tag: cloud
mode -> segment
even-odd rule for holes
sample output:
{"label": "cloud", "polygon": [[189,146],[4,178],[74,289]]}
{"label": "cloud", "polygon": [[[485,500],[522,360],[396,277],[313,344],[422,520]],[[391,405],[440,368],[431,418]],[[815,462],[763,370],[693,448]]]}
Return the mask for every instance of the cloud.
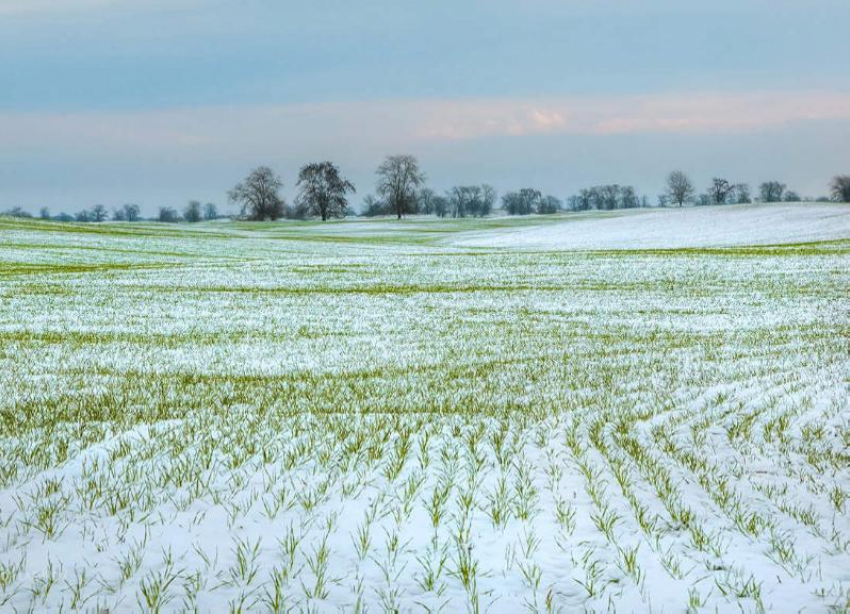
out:
{"label": "cloud", "polygon": [[644,96],[554,98],[533,101],[511,100],[438,101],[422,106],[418,135],[425,138],[470,139],[492,136],[518,136],[540,134],[569,134],[602,135],[637,133],[682,133],[745,132],[762,130],[801,120],[830,120],[850,118],[850,94],[826,92],[790,93],[765,92],[761,93],[724,94],[707,93],[683,95],[667,94]]}
{"label": "cloud", "polygon": [[571,134],[597,136],[642,133],[714,134],[761,131],[797,121],[850,119],[850,94],[832,92],[766,93],[668,95],[601,97],[570,97],[537,99],[408,100],[261,106],[208,107],[124,112],[59,114],[43,113],[0,113],[0,132],[8,148],[36,143],[51,143],[57,146],[138,150],[198,151],[225,147],[231,150],[274,148],[285,142],[289,147],[311,151],[341,147],[369,149],[403,146],[418,142],[471,140],[492,137]]}

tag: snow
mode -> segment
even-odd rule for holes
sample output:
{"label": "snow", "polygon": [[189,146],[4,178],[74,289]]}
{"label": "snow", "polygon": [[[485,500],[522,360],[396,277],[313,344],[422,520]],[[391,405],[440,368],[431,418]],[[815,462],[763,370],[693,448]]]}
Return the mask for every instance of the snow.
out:
{"label": "snow", "polygon": [[732,205],[721,207],[699,207],[627,210],[607,213],[567,214],[559,222],[533,227],[482,233],[452,241],[455,245],[481,247],[501,247],[567,250],[580,249],[631,249],[746,246],[797,243],[846,239],[850,234],[850,205],[825,203],[792,203],[782,204]]}
{"label": "snow", "polygon": [[[776,250],[656,252],[652,247],[719,244],[723,227],[738,241],[847,240],[846,216],[840,206],[806,204],[594,214],[516,222],[523,228],[482,228],[479,220],[354,223],[355,243],[345,233],[348,224],[172,227],[141,226],[135,234],[7,222],[0,235],[0,612],[274,612],[278,596],[292,612],[734,612],[846,612],[850,593],[850,352],[849,257],[846,242]],[[639,229],[629,251],[592,251],[624,246],[621,223]],[[710,220],[711,232],[688,233],[689,220]],[[428,242],[415,234],[421,226],[436,231]],[[524,243],[556,240],[546,248]]]}

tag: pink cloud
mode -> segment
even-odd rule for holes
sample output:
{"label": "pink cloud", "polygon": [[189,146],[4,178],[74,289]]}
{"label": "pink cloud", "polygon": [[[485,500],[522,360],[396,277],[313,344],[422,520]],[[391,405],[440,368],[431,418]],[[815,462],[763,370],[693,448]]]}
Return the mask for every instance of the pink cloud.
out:
{"label": "pink cloud", "polygon": [[42,113],[0,113],[0,133],[6,147],[54,146],[72,148],[99,148],[117,151],[213,151],[220,148],[248,152],[277,151],[283,144],[294,150],[322,152],[340,150],[379,151],[414,145],[418,142],[561,134],[606,135],[638,133],[743,133],[764,130],[797,121],[850,119],[850,94],[827,92],[802,93],[684,94],[608,97],[574,97],[527,99],[413,100],[289,105],[258,107],[215,107],[103,113],[52,114]]}
{"label": "pink cloud", "polygon": [[591,134],[603,135],[645,132],[675,132],[696,133],[719,132],[742,132],[765,129],[795,121],[850,119],[850,94],[814,92],[787,94],[783,93],[707,94],[607,97],[576,97],[552,98],[535,101],[500,99],[443,102],[435,101],[427,105],[420,117],[417,135],[426,138],[464,139],[497,136],[541,134]]}

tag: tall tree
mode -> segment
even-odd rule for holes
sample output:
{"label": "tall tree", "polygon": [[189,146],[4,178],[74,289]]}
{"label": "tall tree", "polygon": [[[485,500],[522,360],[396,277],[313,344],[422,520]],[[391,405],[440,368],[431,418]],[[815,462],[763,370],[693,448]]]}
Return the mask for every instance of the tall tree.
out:
{"label": "tall tree", "polygon": [[204,205],[204,220],[213,220],[218,218],[218,213],[217,206],[213,203],[209,202]]}
{"label": "tall tree", "polygon": [[408,155],[393,155],[386,158],[376,171],[378,180],[376,189],[395,213],[399,220],[406,213],[414,209],[416,202],[417,190],[425,184],[425,175],[420,169],[415,157]]}
{"label": "tall tree", "polygon": [[344,217],[346,213],[348,202],[346,194],[356,192],[354,184],[341,176],[338,167],[329,161],[309,164],[300,169],[297,185],[299,187],[298,204],[299,208],[303,208],[310,215],[318,215],[324,222],[331,217]]}
{"label": "tall tree", "polygon": [[46,207],[42,207],[40,210],[39,217],[44,220],[46,220],[51,219],[50,210]]}
{"label": "tall tree", "polygon": [[769,203],[778,202],[782,201],[787,185],[777,181],[769,181],[761,184],[760,187],[760,196],[762,201]]}
{"label": "tall tree", "polygon": [[850,202],[850,175],[839,175],[834,178],[830,186],[832,198],[837,201],[846,203]]}
{"label": "tall tree", "polygon": [[244,181],[238,184],[228,193],[228,197],[231,202],[240,206],[240,215],[254,221],[275,220],[283,216],[285,211],[285,204],[278,191],[283,187],[283,182],[269,167],[261,166],[251,171]]}
{"label": "tall tree", "polygon": [[667,194],[671,202],[677,204],[680,208],[685,202],[689,202],[694,197],[694,189],[693,184],[688,176],[683,171],[674,171],[668,176],[667,183]]}

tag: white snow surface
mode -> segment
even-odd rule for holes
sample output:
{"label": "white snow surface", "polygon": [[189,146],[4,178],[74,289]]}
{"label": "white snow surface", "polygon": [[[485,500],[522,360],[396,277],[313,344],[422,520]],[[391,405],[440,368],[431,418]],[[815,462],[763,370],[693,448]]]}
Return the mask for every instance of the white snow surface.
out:
{"label": "white snow surface", "polygon": [[[837,205],[799,204],[576,215],[553,220],[506,220],[524,229],[480,228],[503,220],[387,221],[327,224],[78,226],[0,221],[0,612],[185,613],[191,612],[420,613],[848,614],[850,607],[850,252],[845,242],[784,250],[675,253],[576,250],[847,240],[848,210]],[[435,229],[431,242],[412,231]]]}
{"label": "white snow surface", "polygon": [[567,250],[580,249],[652,249],[784,244],[834,240],[850,237],[850,205],[827,203],[783,203],[779,204],[764,204],[627,210],[621,211],[566,214],[559,223],[478,233],[455,240],[454,245],[477,247],[505,247]]}

